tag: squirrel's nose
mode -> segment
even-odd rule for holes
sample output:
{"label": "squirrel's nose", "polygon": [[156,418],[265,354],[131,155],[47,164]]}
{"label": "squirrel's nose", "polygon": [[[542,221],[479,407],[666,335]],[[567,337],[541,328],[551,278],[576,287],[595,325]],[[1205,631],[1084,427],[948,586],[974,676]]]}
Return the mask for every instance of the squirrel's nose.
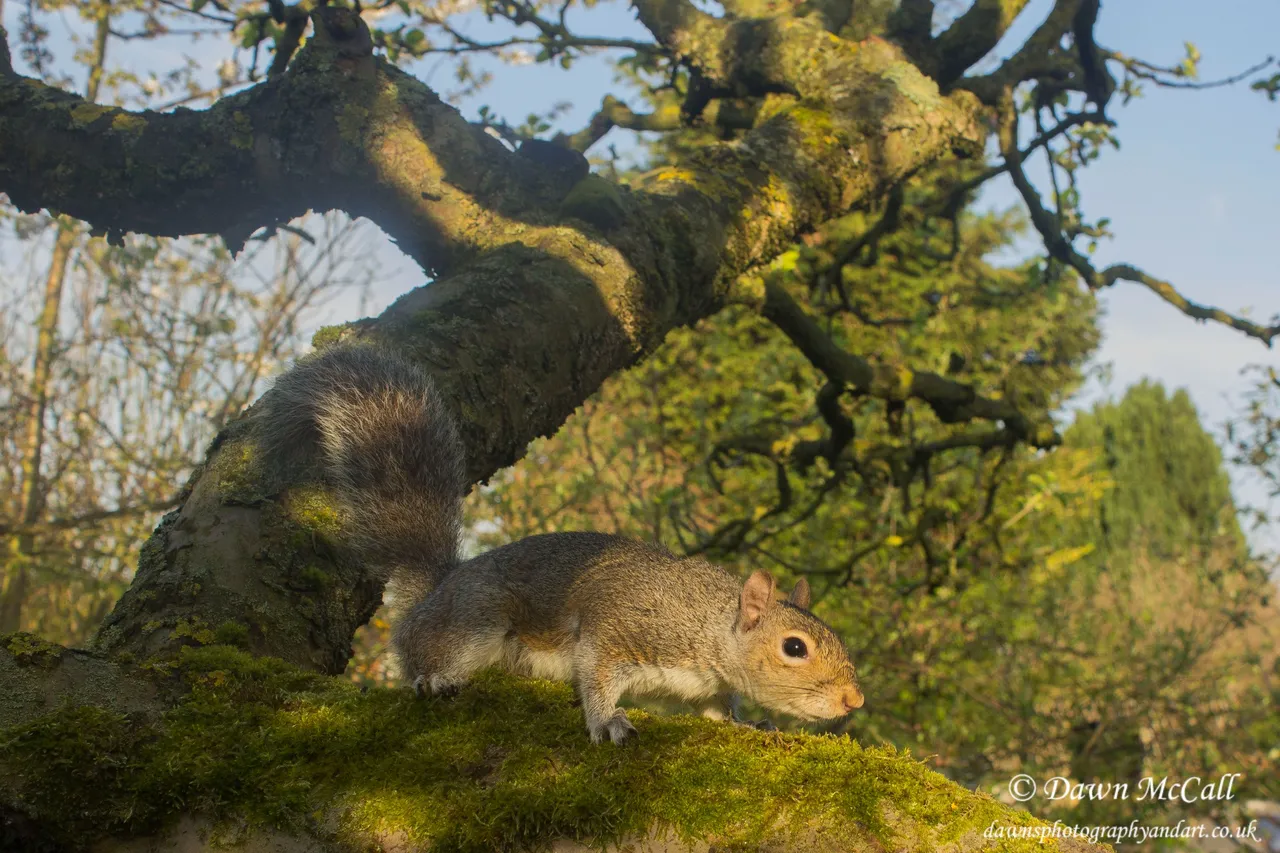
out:
{"label": "squirrel's nose", "polygon": [[844,706],[847,713],[864,705],[864,695],[855,687],[850,687],[845,690],[840,698]]}

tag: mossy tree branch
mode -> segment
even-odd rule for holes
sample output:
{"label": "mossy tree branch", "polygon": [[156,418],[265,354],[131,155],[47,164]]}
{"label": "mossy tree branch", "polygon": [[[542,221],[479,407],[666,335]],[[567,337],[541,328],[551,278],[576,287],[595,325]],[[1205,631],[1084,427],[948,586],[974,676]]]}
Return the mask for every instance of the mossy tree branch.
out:
{"label": "mossy tree branch", "polygon": [[[68,649],[43,641],[31,634],[0,635],[0,681],[6,688],[0,692],[0,730],[27,724],[62,707],[87,704],[121,714],[159,715],[166,705],[156,684],[126,666],[83,651]],[[0,833],[4,830],[0,818]]]}
{"label": "mossy tree branch", "polygon": [[[990,827],[1027,834],[994,842],[1012,853],[1044,849],[1035,833],[1053,830],[1028,814],[951,782],[910,755],[837,737],[768,733],[685,715],[656,717],[632,712],[641,736],[621,754],[617,746],[589,744],[569,686],[485,673],[449,701],[417,701],[409,691],[361,691],[354,685],[219,645],[186,650],[177,660],[138,672],[137,683],[160,695],[185,697],[167,707],[110,697],[92,706],[64,705],[7,728],[0,696],[0,836],[7,849],[202,849],[232,840],[237,848],[337,851],[376,849],[473,851],[554,849],[574,853],[605,849],[649,853],[729,848],[842,853],[991,849]],[[51,648],[23,655],[28,637],[0,637],[0,673],[50,685],[81,656]],[[1063,851],[1100,851],[1077,837],[1056,844]],[[103,672],[123,669],[97,661]]]}
{"label": "mossy tree branch", "polygon": [[[692,52],[721,59],[724,72],[787,81],[804,99],[775,98],[738,143],[708,146],[675,167],[657,170],[625,191],[594,175],[581,180],[580,155],[546,143],[528,143],[514,155],[467,122],[418,82],[373,57],[363,22],[345,10],[325,8],[314,14],[317,32],[284,73],[203,113],[88,112],[72,97],[5,72],[0,93],[9,108],[0,122],[0,187],[25,208],[53,204],[111,230],[140,228],[164,234],[217,229],[240,241],[253,230],[312,208],[339,208],[375,219],[437,278],[432,285],[407,294],[379,318],[355,324],[343,334],[376,337],[428,366],[456,406],[476,482],[518,459],[530,439],[550,433],[609,376],[651,351],[671,328],[711,314],[740,273],[773,257],[805,230],[885,191],[940,155],[980,149],[978,103],[966,92],[946,98],[890,44],[879,40],[850,45],[804,20],[706,30],[704,42],[684,40]],[[106,649],[152,654],[241,625],[253,649],[328,672],[344,668],[352,635],[379,602],[381,590],[358,566],[343,565],[326,530],[323,497],[304,482],[262,483],[251,444],[232,426],[192,482],[186,503],[166,519],[146,547],[135,582],[104,626],[98,642]],[[20,165],[32,158],[57,181],[32,180]],[[142,149],[155,152],[149,165],[134,160]]]}
{"label": "mossy tree branch", "polygon": [[[837,114],[852,115],[841,103],[862,97],[839,81],[851,82],[850,73],[861,51],[879,52],[885,42],[873,37],[855,45],[826,31],[820,18],[779,15],[743,18],[717,18],[698,9],[688,0],[638,0],[634,3],[639,18],[676,60],[693,68],[704,87],[720,96],[746,97],[783,93],[831,104]],[[912,64],[913,77],[922,72]],[[910,97],[911,92],[905,87],[901,90]],[[894,50],[902,57],[901,47]]]}

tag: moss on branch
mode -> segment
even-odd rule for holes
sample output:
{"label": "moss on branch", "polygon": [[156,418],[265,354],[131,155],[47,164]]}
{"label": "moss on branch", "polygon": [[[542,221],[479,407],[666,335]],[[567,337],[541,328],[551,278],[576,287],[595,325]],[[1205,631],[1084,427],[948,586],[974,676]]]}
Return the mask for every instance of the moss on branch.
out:
{"label": "moss on branch", "polygon": [[1036,842],[992,844],[982,833],[990,824],[1033,825],[1035,819],[951,783],[910,756],[887,748],[865,748],[845,737],[765,733],[688,716],[654,717],[632,710],[641,738],[629,746],[590,745],[568,686],[487,673],[450,700],[416,700],[408,690],[368,690],[221,646],[186,649],[174,665],[152,667],[153,678],[190,689],[185,698],[157,719],[146,720],[99,708],[69,706],[26,724],[0,731],[0,807],[23,816],[45,836],[77,848],[103,837],[149,836],[162,841],[185,818],[200,818],[229,840],[259,833],[317,840],[317,846],[365,849],[395,841],[435,851],[487,851],[537,848],[562,838],[588,845],[663,836],[681,848],[706,841],[720,849],[897,850],[1047,849]]}

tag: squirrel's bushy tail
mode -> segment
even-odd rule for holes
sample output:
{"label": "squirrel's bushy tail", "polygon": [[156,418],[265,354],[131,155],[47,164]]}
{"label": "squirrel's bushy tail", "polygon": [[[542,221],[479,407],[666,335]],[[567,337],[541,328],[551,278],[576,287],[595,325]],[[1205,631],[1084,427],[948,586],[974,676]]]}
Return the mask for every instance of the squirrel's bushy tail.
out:
{"label": "squirrel's bushy tail", "polygon": [[319,449],[327,480],[345,516],[344,542],[384,581],[393,580],[409,604],[420,600],[458,561],[462,498],[466,491],[464,450],[453,421],[429,376],[407,360],[373,345],[339,344],[304,358],[278,379],[255,413],[257,432],[267,458],[279,464],[303,464]]}

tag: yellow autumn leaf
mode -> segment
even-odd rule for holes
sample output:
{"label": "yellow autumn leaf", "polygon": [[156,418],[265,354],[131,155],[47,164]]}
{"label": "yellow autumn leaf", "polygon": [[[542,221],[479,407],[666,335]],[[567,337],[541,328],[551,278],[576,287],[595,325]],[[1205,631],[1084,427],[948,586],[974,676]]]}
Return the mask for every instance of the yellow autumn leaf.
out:
{"label": "yellow autumn leaf", "polygon": [[773,442],[771,446],[772,452],[777,455],[782,456],[788,455],[794,447],[797,442],[797,436],[793,434],[784,437]]}
{"label": "yellow autumn leaf", "polygon": [[1053,570],[1075,562],[1091,553],[1095,547],[1092,542],[1081,546],[1070,548],[1060,549],[1048,555],[1046,559],[1046,568]]}

